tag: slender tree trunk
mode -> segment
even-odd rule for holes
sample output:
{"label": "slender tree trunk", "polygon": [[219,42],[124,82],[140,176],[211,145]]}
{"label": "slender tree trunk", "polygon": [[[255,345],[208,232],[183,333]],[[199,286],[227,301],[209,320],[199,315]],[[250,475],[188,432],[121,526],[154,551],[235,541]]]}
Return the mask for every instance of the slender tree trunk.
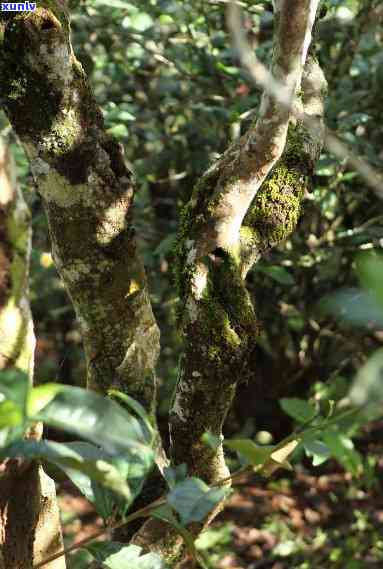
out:
{"label": "slender tree trunk", "polygon": [[[16,368],[28,374],[32,383],[33,377],[33,367],[35,340],[28,296],[28,280],[31,240],[30,215],[21,193],[16,183],[15,170],[9,150],[0,138],[0,382],[2,370]],[[62,549],[61,529],[54,482],[46,475],[39,463],[10,460],[0,464],[0,569],[31,569],[33,565]],[[65,559],[62,557],[46,566],[51,569],[65,569]],[[41,426],[37,425],[26,436],[41,437]]]}

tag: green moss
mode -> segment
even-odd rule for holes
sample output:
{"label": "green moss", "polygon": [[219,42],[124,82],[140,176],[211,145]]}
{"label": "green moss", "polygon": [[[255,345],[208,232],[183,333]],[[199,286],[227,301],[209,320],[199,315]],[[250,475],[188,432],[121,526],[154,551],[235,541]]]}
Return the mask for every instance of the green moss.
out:
{"label": "green moss", "polygon": [[306,149],[310,143],[309,134],[303,126],[290,126],[285,150],[283,156],[262,186],[244,220],[244,226],[248,227],[246,237],[259,242],[260,249],[263,250],[285,240],[296,227],[301,211],[301,203],[308,185],[311,161]]}

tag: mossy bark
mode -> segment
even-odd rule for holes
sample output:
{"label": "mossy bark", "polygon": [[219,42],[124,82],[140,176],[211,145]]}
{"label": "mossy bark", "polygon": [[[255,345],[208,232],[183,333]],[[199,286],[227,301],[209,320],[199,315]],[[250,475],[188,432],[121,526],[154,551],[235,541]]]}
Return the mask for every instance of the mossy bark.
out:
{"label": "mossy bark", "polygon": [[[201,442],[202,433],[209,431],[221,438],[223,424],[239,381],[250,380],[256,375],[252,355],[260,329],[255,308],[252,304],[244,280],[248,271],[264,252],[283,241],[294,231],[300,216],[303,198],[310,185],[315,163],[319,156],[323,141],[323,129],[319,128],[314,137],[302,125],[291,120],[283,153],[255,195],[237,233],[227,237],[224,217],[216,227],[210,221],[218,216],[215,207],[219,207],[219,188],[225,184],[236,186],[239,194],[250,175],[248,171],[252,162],[252,129],[209,170],[195,187],[190,201],[183,209],[176,251],[176,275],[180,299],[179,321],[185,340],[185,356],[181,364],[177,389],[171,413],[172,458],[176,464],[185,462],[188,466],[190,474],[200,476],[209,482],[215,482],[228,474],[221,445],[215,452]],[[323,97],[326,87],[326,82],[317,62],[311,56],[307,61],[301,84],[303,111],[320,119],[323,114]],[[233,227],[228,219],[227,230]],[[246,175],[241,169],[245,164]],[[209,240],[216,246],[213,250]]]}
{"label": "mossy bark", "polygon": [[43,199],[51,236],[53,259],[73,302],[81,328],[87,361],[88,386],[106,393],[109,388],[119,388],[139,400],[154,415],[155,383],[153,370],[159,353],[159,331],[152,312],[143,264],[138,255],[132,219],[132,207],[135,188],[132,172],[126,166],[121,145],[105,133],[102,115],[96,104],[80,63],[75,59],[70,42],[68,17],[61,2],[45,1],[38,4],[35,12],[20,13],[7,20],[2,47],[1,80],[6,112],[28,155],[37,188]]}
{"label": "mossy bark", "polygon": [[[27,374],[32,383],[35,340],[28,296],[28,280],[31,237],[30,215],[21,193],[16,183],[14,166],[9,150],[0,138],[0,376],[2,370],[16,368]],[[0,482],[0,569],[32,569],[33,565],[62,549],[61,529],[54,482],[46,475],[39,463],[25,463],[15,460],[9,460],[0,464],[1,477]],[[65,559],[61,558],[47,565],[48,569],[65,569]],[[42,430],[37,428],[27,436],[40,436]]]}

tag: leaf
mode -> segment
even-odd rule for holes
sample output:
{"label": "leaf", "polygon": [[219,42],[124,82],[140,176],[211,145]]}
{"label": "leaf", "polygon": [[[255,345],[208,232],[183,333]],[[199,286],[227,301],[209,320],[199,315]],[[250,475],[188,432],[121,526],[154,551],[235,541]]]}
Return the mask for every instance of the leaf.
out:
{"label": "leaf", "polygon": [[318,440],[308,441],[304,442],[304,448],[307,456],[312,457],[313,466],[318,466],[322,464],[330,458],[331,452],[329,448],[322,442]]}
{"label": "leaf", "polygon": [[349,397],[352,403],[356,406],[363,406],[370,403],[379,404],[383,403],[383,348],[378,350],[372,355],[364,366],[358,371],[349,393]]}
{"label": "leaf", "polygon": [[362,461],[359,453],[354,448],[353,442],[350,438],[334,429],[328,429],[322,433],[323,442],[330,450],[332,454],[344,468],[356,476],[360,473],[362,466]]}
{"label": "leaf", "polygon": [[151,440],[154,434],[152,425],[150,421],[149,417],[144,408],[140,403],[125,393],[114,389],[108,390],[108,395],[112,397],[116,397],[122,401],[141,419],[147,430],[146,436],[147,440]]}
{"label": "leaf", "polygon": [[295,450],[299,443],[298,439],[293,439],[295,440],[288,441],[283,447],[279,448],[272,453],[262,468],[261,473],[264,476],[271,476],[274,472],[280,468],[283,468],[287,470],[293,470],[293,468],[287,459],[290,454]]}
{"label": "leaf", "polygon": [[222,442],[221,437],[213,434],[209,432],[205,432],[201,437],[201,441],[214,450],[215,450],[220,446]]}
{"label": "leaf", "polygon": [[186,464],[181,464],[173,468],[169,467],[165,467],[163,473],[165,479],[170,489],[174,488],[177,483],[183,481],[187,476],[187,468]]}
{"label": "leaf", "polygon": [[71,432],[82,438],[87,439],[102,447],[111,454],[121,453],[128,450],[139,453],[147,454],[151,443],[151,438],[140,421],[124,410],[121,406],[97,393],[76,387],[63,386],[58,394],[37,414],[36,419],[41,420],[51,427]]}
{"label": "leaf", "polygon": [[128,545],[116,542],[94,542],[86,546],[86,550],[91,554],[98,563],[101,563],[103,567],[110,569],[167,569],[165,562],[160,556],[154,553],[150,553],[140,556],[142,548],[136,545]]}
{"label": "leaf", "polygon": [[375,253],[370,253],[368,254],[360,255],[357,260],[357,269],[358,275],[363,286],[369,290],[377,304],[379,305],[383,317],[383,289],[382,285],[383,281],[383,256]]}
{"label": "leaf", "polygon": [[280,284],[291,285],[295,284],[295,280],[289,271],[283,267],[275,265],[271,266],[255,265],[254,269],[267,275]]}
{"label": "leaf", "polygon": [[346,289],[330,296],[323,298],[319,305],[320,310],[340,317],[344,320],[353,324],[378,328],[383,326],[383,312],[375,298],[370,292],[357,289]]}
{"label": "leaf", "polygon": [[223,443],[225,446],[240,453],[249,463],[255,466],[261,466],[268,460],[272,453],[275,448],[275,446],[258,445],[250,439],[231,439],[233,440],[228,440]]}
{"label": "leaf", "polygon": [[22,440],[8,446],[0,451],[0,459],[21,457],[31,460],[39,460],[43,459],[52,462],[64,470],[67,468],[77,470],[123,496],[128,502],[132,502],[132,495],[124,476],[114,464],[105,459],[105,453],[94,447],[92,451],[88,450],[91,445],[83,446],[79,443],[58,443],[49,441]]}
{"label": "leaf", "polygon": [[[28,376],[26,373],[20,370],[12,369],[8,370],[4,370],[0,371],[0,394],[2,394],[4,398],[12,402],[18,406],[23,413],[25,413],[27,399],[30,388],[30,384]],[[0,402],[2,399],[0,396]]]}
{"label": "leaf", "polygon": [[296,398],[283,398],[279,400],[282,409],[287,414],[299,422],[304,423],[309,421],[313,419],[316,415],[316,411],[314,407],[308,402],[302,399]]}
{"label": "leaf", "polygon": [[7,427],[16,427],[22,424],[23,418],[22,413],[19,406],[14,403],[14,402],[9,400],[5,400],[0,403],[0,429]]}
{"label": "leaf", "polygon": [[27,412],[29,416],[33,416],[39,413],[44,407],[50,403],[57,394],[62,390],[64,386],[60,384],[52,383],[48,383],[40,386],[35,387],[30,391],[27,404]]}
{"label": "leaf", "polygon": [[185,480],[177,484],[169,493],[167,497],[168,502],[180,516],[181,522],[185,525],[193,521],[197,522],[203,520],[206,516],[228,493],[228,489],[224,487],[218,488],[210,488],[200,479],[192,477]]}

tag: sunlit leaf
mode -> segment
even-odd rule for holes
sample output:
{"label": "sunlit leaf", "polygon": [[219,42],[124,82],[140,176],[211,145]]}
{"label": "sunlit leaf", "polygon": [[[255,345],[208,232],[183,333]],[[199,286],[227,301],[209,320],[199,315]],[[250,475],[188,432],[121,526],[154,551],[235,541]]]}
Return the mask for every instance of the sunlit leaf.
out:
{"label": "sunlit leaf", "polygon": [[230,440],[226,440],[223,444],[230,449],[235,450],[239,453],[251,464],[255,466],[259,466],[264,464],[271,455],[275,448],[275,446],[263,445],[265,446],[258,445],[250,439],[232,439]]}
{"label": "sunlit leaf", "polygon": [[318,440],[314,440],[310,441],[304,442],[304,448],[306,452],[307,456],[312,457],[313,466],[318,466],[325,462],[331,456],[331,452],[329,448],[322,442]]}
{"label": "sunlit leaf", "polygon": [[164,561],[156,553],[148,553],[140,556],[142,548],[136,545],[128,545],[116,542],[94,542],[86,546],[87,551],[92,555],[97,562],[102,564],[105,569],[166,569],[167,567]]}
{"label": "sunlit leaf", "polygon": [[106,460],[104,453],[95,448],[91,453],[89,450],[89,444],[86,448],[76,443],[68,444],[49,441],[21,440],[8,446],[0,451],[0,459],[22,457],[31,460],[46,460],[52,462],[61,468],[70,468],[80,471],[92,479],[96,480],[105,486],[122,495],[126,500],[131,501],[132,497],[130,489],[125,478],[119,471],[117,467],[111,463],[112,459]]}
{"label": "sunlit leaf", "polygon": [[380,404],[378,403],[383,403],[383,349],[380,349],[373,354],[362,368],[360,368],[356,376],[349,393],[349,397],[352,403],[357,406],[363,406],[369,403]]}
{"label": "sunlit leaf", "polygon": [[316,414],[316,411],[314,406],[308,402],[302,399],[296,398],[280,398],[280,404],[284,412],[296,420],[302,423],[308,422],[314,418]]}
{"label": "sunlit leaf", "polygon": [[228,492],[227,488],[223,487],[219,488],[210,488],[200,479],[192,477],[178,483],[169,493],[167,499],[169,504],[177,511],[180,516],[181,522],[185,525],[193,521],[197,522],[203,520],[212,509],[225,497]]}

